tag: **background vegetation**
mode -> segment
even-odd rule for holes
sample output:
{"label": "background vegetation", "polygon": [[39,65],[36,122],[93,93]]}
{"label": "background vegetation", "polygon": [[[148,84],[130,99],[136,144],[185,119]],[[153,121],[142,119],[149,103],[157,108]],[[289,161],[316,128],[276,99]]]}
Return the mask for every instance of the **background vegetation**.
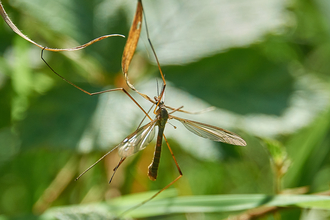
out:
{"label": "background vegetation", "polygon": [[[184,106],[187,111],[198,111],[214,105],[217,110],[196,115],[178,114],[182,117],[216,125],[240,134],[248,144],[245,148],[208,141],[196,136],[173,122],[177,129],[168,123],[165,133],[184,174],[171,190],[161,194],[158,198],[128,215],[153,219],[218,219],[241,213],[245,210],[256,207],[263,201],[272,201],[272,197],[264,197],[282,192],[297,194],[324,192],[329,189],[330,175],[329,147],[330,115],[329,98],[330,2],[321,0],[259,1],[156,1],[144,0],[144,4],[151,37],[167,80],[166,103],[174,107]],[[53,74],[40,58],[40,49],[16,36],[3,21],[0,26],[0,219],[14,219],[91,218],[106,219],[126,208],[133,206],[152,193],[128,197],[121,196],[161,189],[179,175],[167,149],[164,148],[157,182],[151,182],[146,175],[147,167],[152,160],[154,142],[142,152],[127,160],[117,172],[111,185],[107,183],[119,158],[115,151],[75,183],[74,178],[106,152],[135,130],[144,115],[124,94],[117,92],[91,97],[74,88]],[[33,40],[49,47],[73,47],[105,34],[117,33],[127,35],[136,5],[135,1],[85,0],[58,0],[54,1],[28,0],[3,1],[5,8],[16,25]],[[100,91],[109,88],[125,87],[120,65],[125,39],[117,37],[104,40],[81,51],[60,53],[46,52],[45,58],[58,73],[90,92]],[[138,49],[130,68],[130,76],[137,88],[152,97],[156,95],[158,73],[143,30]],[[279,210],[274,214],[266,215],[265,219],[329,219],[330,201],[321,204],[297,205],[302,197],[288,196],[275,199],[271,204],[283,206],[292,205],[289,209]],[[173,198],[173,209],[156,210],[160,207],[169,207],[169,203],[162,203],[161,197]],[[151,104],[134,95],[146,110]],[[209,200],[211,195],[216,195],[222,203]],[[317,197],[305,197],[308,203]]]}

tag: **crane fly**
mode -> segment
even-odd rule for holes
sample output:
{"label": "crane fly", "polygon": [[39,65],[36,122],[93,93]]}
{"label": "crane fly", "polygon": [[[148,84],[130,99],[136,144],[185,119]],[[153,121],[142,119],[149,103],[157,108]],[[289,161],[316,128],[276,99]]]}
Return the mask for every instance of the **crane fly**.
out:
{"label": "crane fly", "polygon": [[141,127],[128,136],[118,145],[93,164],[75,179],[77,180],[84,174],[109,154],[116,149],[118,149],[118,153],[121,158],[117,166],[112,170],[114,171],[109,182],[110,184],[118,168],[126,158],[146,148],[154,138],[155,134],[155,127],[158,126],[158,131],[155,149],[153,159],[151,163],[148,167],[148,176],[150,180],[155,181],[157,178],[162,146],[162,140],[164,138],[170,152],[178,170],[179,176],[166,186],[148,199],[124,212],[125,213],[130,210],[138,207],[151,200],[182,177],[182,172],[170,146],[164,134],[165,127],[168,120],[174,119],[182,123],[188,130],[201,137],[209,139],[213,141],[221,142],[241,146],[246,146],[245,140],[236,134],[221,128],[203,123],[181,118],[176,116],[173,116],[172,113],[179,111],[182,107],[175,109],[169,113],[163,101],[159,101],[157,96],[155,100],[156,107],[154,111],[156,115],[155,119]]}
{"label": "crane fly", "polygon": [[[142,5],[142,1],[140,0],[138,2],[140,6],[140,14],[143,14],[144,18],[148,42],[154,55],[159,71],[163,81],[163,86],[160,95],[153,100],[144,94],[142,96],[151,102],[155,105],[154,114],[157,116],[152,120],[148,114],[143,110],[145,114],[151,121],[139,128],[131,134],[126,137],[123,141],[103,156],[88,168],[75,179],[77,180],[89,170],[108,155],[116,149],[118,149],[118,153],[121,159],[117,165],[113,170],[113,173],[109,181],[110,184],[117,170],[127,157],[131,156],[147,147],[155,137],[155,127],[158,126],[158,131],[155,149],[153,159],[151,163],[148,167],[148,176],[150,180],[155,181],[157,178],[163,139],[164,139],[179,172],[179,176],[151,197],[139,204],[125,211],[123,214],[148,202],[170,186],[182,177],[182,172],[164,133],[165,127],[168,120],[176,120],[182,123],[188,130],[201,137],[209,139],[213,141],[221,142],[241,146],[246,146],[246,141],[236,134],[218,127],[182,118],[172,115],[176,111],[188,113],[192,113],[182,110],[183,106],[176,108],[166,106],[162,100],[165,92],[166,82],[163,74],[155,51],[150,39],[146,20]],[[141,95],[128,80],[127,72],[127,68],[123,68],[123,70],[127,84],[133,91],[135,91]],[[167,109],[173,110],[169,113]]]}

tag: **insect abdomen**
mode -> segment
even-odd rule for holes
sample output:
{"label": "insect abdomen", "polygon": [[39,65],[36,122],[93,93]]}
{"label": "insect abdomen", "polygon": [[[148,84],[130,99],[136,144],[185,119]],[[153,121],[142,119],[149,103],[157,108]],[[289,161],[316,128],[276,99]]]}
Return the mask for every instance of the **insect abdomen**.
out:
{"label": "insect abdomen", "polygon": [[149,165],[148,170],[148,176],[150,180],[155,181],[157,177],[159,164],[160,162],[161,150],[162,140],[163,130],[165,129],[158,128],[160,129],[158,133],[156,146],[154,154],[154,157],[152,163]]}

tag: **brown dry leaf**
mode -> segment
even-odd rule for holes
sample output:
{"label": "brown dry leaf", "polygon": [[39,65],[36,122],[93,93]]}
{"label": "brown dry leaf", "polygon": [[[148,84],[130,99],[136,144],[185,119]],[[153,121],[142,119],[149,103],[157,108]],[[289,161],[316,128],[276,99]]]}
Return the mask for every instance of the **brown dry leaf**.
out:
{"label": "brown dry leaf", "polygon": [[152,102],[154,102],[148,96],[144,94],[139,92],[129,81],[128,76],[128,69],[136,49],[138,41],[140,36],[142,25],[142,19],[143,9],[142,2],[143,1],[139,0],[138,1],[136,12],[133,21],[124,50],[122,58],[122,70],[124,74],[126,82],[126,83],[131,89],[139,94],[146,99]]}
{"label": "brown dry leaf", "polygon": [[130,63],[135,52],[140,35],[141,31],[142,23],[142,17],[143,9],[141,0],[138,0],[137,8],[131,28],[129,32],[128,38],[125,46],[122,58],[122,70],[125,76],[126,77]]}
{"label": "brown dry leaf", "polygon": [[35,42],[22,33],[11,20],[8,15],[4,9],[3,5],[2,4],[0,0],[0,13],[4,20],[11,29],[20,36],[26,40],[42,49],[50,51],[74,51],[82,49],[94,43],[104,39],[110,37],[116,36],[125,37],[124,35],[118,34],[105,35],[94,39],[85,44],[76,47],[70,48],[65,48],[61,49],[53,48],[49,48],[41,45]]}

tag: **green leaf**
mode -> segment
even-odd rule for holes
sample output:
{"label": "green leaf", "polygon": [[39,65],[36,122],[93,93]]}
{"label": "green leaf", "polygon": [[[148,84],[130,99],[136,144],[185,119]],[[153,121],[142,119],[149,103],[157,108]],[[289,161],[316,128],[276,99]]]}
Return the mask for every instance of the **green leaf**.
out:
{"label": "green leaf", "polygon": [[[319,115],[318,117],[310,126],[303,129],[295,135],[291,137],[285,145],[287,146],[289,156],[291,157],[293,162],[292,165],[284,179],[286,187],[295,187],[307,185],[310,185],[316,173],[313,171],[306,170],[306,166],[310,167],[314,164],[318,164],[326,159],[327,154],[324,150],[328,151],[322,143],[327,136],[330,129],[330,110],[328,110]],[[322,155],[316,154],[314,153],[321,150],[323,153]]]}
{"label": "green leaf", "polygon": [[[154,216],[175,214],[182,213],[206,213],[225,212],[242,211],[262,206],[275,206],[284,207],[297,206],[303,208],[320,208],[330,210],[330,197],[326,196],[312,195],[275,195],[253,194],[247,194],[243,195],[219,195],[197,196],[192,196],[170,197],[161,199],[159,198],[153,200],[141,206],[126,213],[123,217],[129,216],[135,218],[142,218]],[[122,217],[122,213],[133,207],[144,200],[155,192],[149,192],[146,194],[142,193],[134,195],[125,196],[111,200],[106,203],[101,203],[86,205],[57,208],[53,208],[49,210],[43,215],[42,219],[49,219],[63,215],[84,215],[87,213],[91,216],[99,215],[118,216]]]}
{"label": "green leaf", "polygon": [[243,48],[241,49],[233,49],[225,53],[202,59],[198,62],[183,66],[167,66],[163,68],[163,72],[166,73],[166,78],[178,87],[183,89],[193,95],[204,100],[210,104],[217,107],[241,114],[268,114],[281,115],[284,110],[288,108],[289,98],[293,91],[294,78],[289,73],[285,64],[274,62],[265,56],[260,50],[253,48]]}
{"label": "green leaf", "polygon": [[[22,140],[22,147],[25,149],[40,147],[50,147],[56,149],[60,148],[65,149],[75,149],[85,129],[89,124],[95,110],[98,99],[98,97],[90,97],[71,86],[65,84],[55,88],[49,91],[46,95],[42,96],[37,100],[33,102],[26,114],[26,118],[18,123],[18,129],[20,132]],[[83,85],[83,87],[88,90],[92,88]]]}

